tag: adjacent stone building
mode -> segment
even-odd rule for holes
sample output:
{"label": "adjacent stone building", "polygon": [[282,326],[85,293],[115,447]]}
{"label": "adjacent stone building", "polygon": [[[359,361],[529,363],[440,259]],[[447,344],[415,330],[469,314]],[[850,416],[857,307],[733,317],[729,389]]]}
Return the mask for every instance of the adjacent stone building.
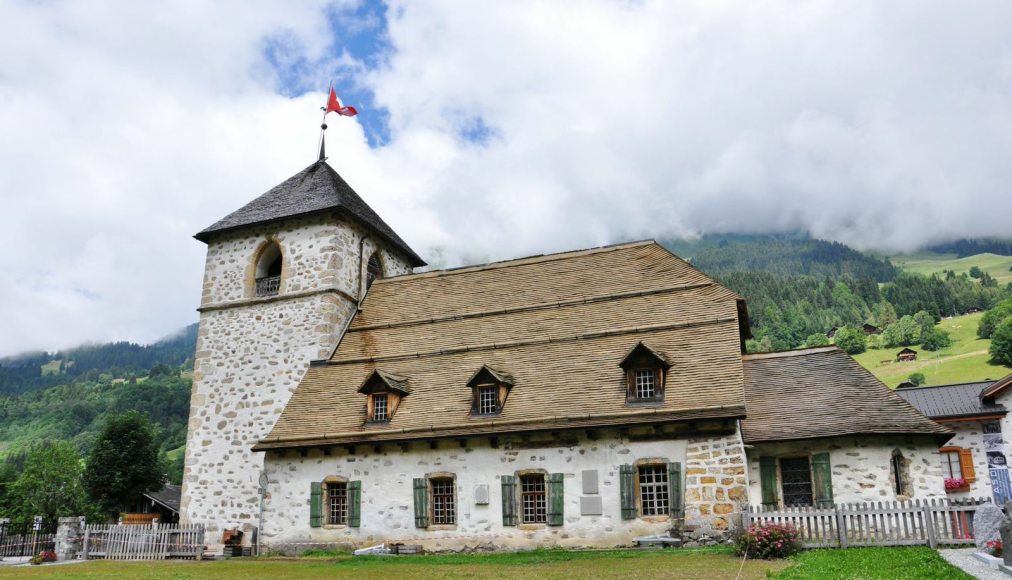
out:
{"label": "adjacent stone building", "polygon": [[951,438],[953,432],[921,414],[840,349],[830,346],[773,353],[751,354],[743,356],[747,416],[741,427],[749,461],[750,504],[773,507],[941,498],[945,496],[938,446]]}
{"label": "adjacent stone building", "polygon": [[1007,462],[1008,444],[1005,434],[1012,432],[1005,402],[1012,397],[1006,387],[1012,383],[1012,374],[999,381],[987,381],[924,387],[910,387],[896,389],[898,394],[925,415],[953,431],[955,435],[938,450],[948,497],[967,498],[992,497],[998,505],[1004,505],[1007,500],[1012,498]]}

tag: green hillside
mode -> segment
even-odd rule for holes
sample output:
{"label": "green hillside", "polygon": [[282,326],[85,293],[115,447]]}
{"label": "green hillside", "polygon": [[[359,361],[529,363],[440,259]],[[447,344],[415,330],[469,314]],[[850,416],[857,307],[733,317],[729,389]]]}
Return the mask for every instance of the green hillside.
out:
{"label": "green hillside", "polygon": [[910,347],[918,352],[918,360],[909,362],[895,362],[895,355],[902,347],[871,349],[853,357],[864,367],[873,373],[889,387],[895,387],[912,373],[921,371],[925,376],[927,385],[938,385],[1000,378],[1012,371],[1009,367],[990,363],[988,351],[991,341],[977,338],[976,332],[982,313],[943,319],[937,327],[948,332],[953,342],[952,346],[935,352],[926,351],[919,346]]}
{"label": "green hillside", "polygon": [[976,266],[987,272],[998,281],[1001,286],[1012,281],[1012,257],[986,253],[960,258],[955,254],[942,254],[925,252],[915,254],[891,256],[890,260],[896,265],[907,271],[928,275],[936,273],[940,274],[947,270],[953,271],[957,274],[968,272],[972,266]]}

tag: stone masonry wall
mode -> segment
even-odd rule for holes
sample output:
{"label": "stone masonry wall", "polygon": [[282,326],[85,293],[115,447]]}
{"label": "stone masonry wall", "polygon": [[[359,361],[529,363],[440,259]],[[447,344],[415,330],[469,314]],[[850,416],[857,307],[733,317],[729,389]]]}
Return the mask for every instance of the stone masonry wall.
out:
{"label": "stone masonry wall", "polygon": [[[370,254],[376,249],[375,237],[366,237],[360,260],[359,245],[363,229],[331,215],[256,228],[210,241],[208,250],[197,343],[182,492],[181,522],[207,524],[209,545],[219,543],[222,529],[240,527],[248,533],[256,524],[259,502],[257,482],[264,458],[249,451],[254,443],[268,433],[312,360],[329,358],[349,318],[354,314],[359,291],[358,279]],[[282,248],[283,261],[281,290],[277,297],[255,298],[252,288],[257,254],[269,238]],[[397,254],[383,250],[382,258],[388,276],[411,271],[407,261]]]}
{"label": "stone masonry wall", "polygon": [[944,425],[954,431],[956,435],[943,446],[948,447],[959,447],[971,450],[974,464],[975,480],[966,491],[955,491],[948,493],[951,498],[984,498],[992,496],[992,490],[986,452],[984,446],[982,421],[961,421],[956,423],[948,423]]}
{"label": "stone masonry wall", "polygon": [[718,438],[691,438],[688,443],[686,469],[686,506],[685,523],[687,535],[696,538],[720,538],[733,531],[739,522],[742,507],[747,504],[748,496],[745,468],[745,452],[739,433]]}
{"label": "stone masonry wall", "polygon": [[[823,452],[830,452],[834,503],[891,501],[905,499],[896,495],[891,478],[891,458],[894,449],[899,449],[905,459],[909,461],[909,475],[913,490],[912,499],[946,498],[937,441],[931,437],[897,436],[850,436],[812,440],[757,444],[748,451],[748,470],[750,503],[760,505],[762,499],[759,462],[759,456],[800,457]],[[778,498],[782,500],[781,491],[778,478]]]}
{"label": "stone masonry wall", "polygon": [[[296,451],[268,452],[265,464],[269,479],[262,540],[265,548],[293,552],[324,546],[357,547],[395,541],[422,545],[428,550],[456,550],[478,547],[485,549],[529,549],[540,546],[593,547],[628,546],[634,537],[665,532],[676,523],[667,516],[640,517],[632,520],[622,520],[618,466],[644,460],[662,460],[690,464],[686,457],[687,446],[718,448],[722,451],[735,446],[723,438],[673,439],[642,441],[607,430],[592,440],[583,435],[560,434],[556,439],[511,437],[501,438],[499,447],[491,447],[487,438],[468,438],[464,448],[456,440],[442,441],[433,450],[427,442],[413,442],[406,451],[396,444],[383,444],[378,450],[372,446],[357,446],[355,455],[342,448],[334,448],[329,456],[315,449],[302,456]],[[501,477],[525,469],[542,469],[549,473],[564,472],[564,525],[556,527],[530,524],[513,527],[502,525]],[[312,528],[309,524],[310,484],[331,476],[361,481],[361,527],[331,526]],[[435,472],[452,473],[456,479],[458,520],[456,526],[422,529],[414,527],[412,479]],[[597,482],[596,489],[584,488],[584,471],[593,471]],[[487,504],[477,504],[479,486],[487,486]],[[696,515],[696,526],[710,530],[709,517]],[[742,463],[730,464],[741,452],[731,451],[728,464],[742,468]],[[700,460],[707,468],[720,463],[711,459]],[[714,489],[736,489],[730,485]],[[694,488],[686,485],[687,495]]]}

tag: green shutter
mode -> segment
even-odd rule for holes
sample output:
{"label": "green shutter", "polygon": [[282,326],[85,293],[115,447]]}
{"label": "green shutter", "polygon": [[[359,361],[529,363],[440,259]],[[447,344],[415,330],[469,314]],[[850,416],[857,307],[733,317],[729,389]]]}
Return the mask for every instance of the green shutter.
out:
{"label": "green shutter", "polygon": [[414,500],[415,527],[424,528],[428,527],[428,518],[427,501],[428,495],[427,482],[425,478],[413,478]]}
{"label": "green shutter", "polygon": [[547,516],[547,524],[551,526],[561,526],[564,522],[564,473],[552,473],[548,475],[548,490],[549,508]]}
{"label": "green shutter", "polygon": [[517,522],[515,489],[516,489],[515,477],[511,475],[505,475],[501,477],[502,487],[502,513],[504,526],[516,526]]}
{"label": "green shutter", "polygon": [[311,482],[310,507],[310,527],[321,527],[321,520],[322,486],[320,482]]}
{"label": "green shutter", "polygon": [[813,455],[811,461],[812,463],[814,500],[817,507],[833,507],[834,503],[833,498],[831,468],[830,457],[830,453],[819,453]]}
{"label": "green shutter", "polygon": [[635,500],[633,469],[632,465],[627,464],[619,466],[620,482],[621,518],[627,520],[637,518],[637,512]]}
{"label": "green shutter", "polygon": [[347,488],[348,492],[348,506],[349,511],[348,516],[348,527],[360,527],[361,523],[361,480],[350,481]]}
{"label": "green shutter", "polygon": [[761,498],[763,506],[773,506],[777,505],[776,465],[776,458],[768,456],[761,456],[759,459],[760,466]]}
{"label": "green shutter", "polygon": [[674,517],[681,517],[683,513],[682,476],[681,464],[677,462],[668,463],[668,477],[670,504],[670,515]]}

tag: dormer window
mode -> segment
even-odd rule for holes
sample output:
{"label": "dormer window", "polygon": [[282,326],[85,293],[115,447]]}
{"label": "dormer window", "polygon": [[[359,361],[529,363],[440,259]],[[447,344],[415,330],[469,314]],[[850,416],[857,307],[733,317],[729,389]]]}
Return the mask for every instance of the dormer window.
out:
{"label": "dormer window", "polygon": [[376,369],[366,380],[357,392],[367,395],[366,408],[366,423],[386,423],[390,422],[403,399],[410,391],[407,378],[382,371]]}
{"label": "dormer window", "polygon": [[255,276],[255,297],[262,297],[273,296],[279,294],[282,270],[282,254],[281,249],[277,242],[271,240],[261,251],[256,263]]}
{"label": "dormer window", "polygon": [[468,386],[472,391],[472,407],[471,414],[475,416],[492,416],[500,414],[513,384],[513,378],[509,375],[486,365],[477,371],[468,382]]}
{"label": "dormer window", "polygon": [[640,342],[629,352],[619,365],[624,370],[626,395],[628,403],[658,403],[663,402],[665,381],[670,365],[662,354]]}

